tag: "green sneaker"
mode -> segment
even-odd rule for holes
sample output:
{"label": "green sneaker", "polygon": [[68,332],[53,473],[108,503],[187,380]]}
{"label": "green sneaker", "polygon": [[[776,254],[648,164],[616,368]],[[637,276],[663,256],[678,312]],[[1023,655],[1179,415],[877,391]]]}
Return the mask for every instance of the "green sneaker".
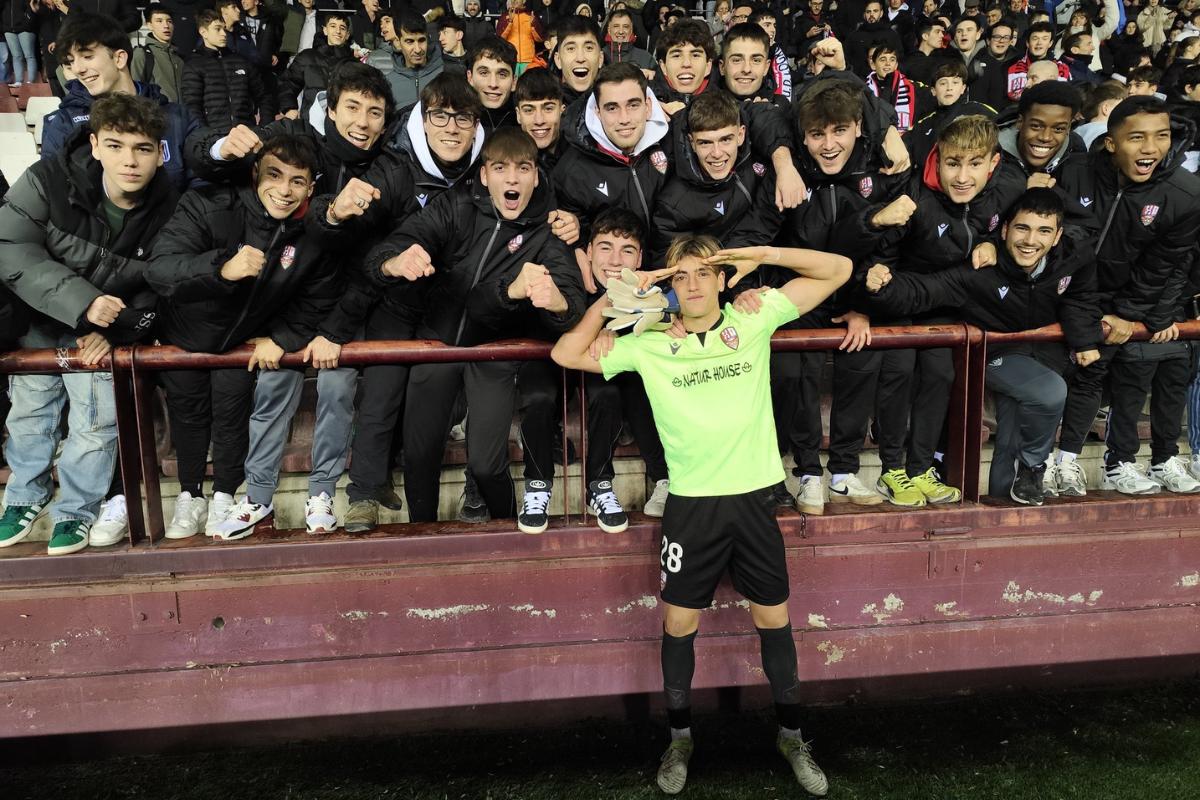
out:
{"label": "green sneaker", "polygon": [[883,473],[877,483],[877,490],[887,498],[889,502],[900,507],[913,508],[923,507],[926,503],[926,497],[908,476],[902,468],[898,468]]}
{"label": "green sneaker", "polygon": [[65,520],[55,524],[50,540],[47,551],[49,555],[62,555],[78,552],[88,547],[90,524],[81,520]]}
{"label": "green sneaker", "polygon": [[927,471],[913,478],[912,482],[921,492],[930,504],[958,503],[961,499],[961,491],[954,487],[944,484],[940,479],[934,467],[930,467]]}
{"label": "green sneaker", "polygon": [[45,503],[37,503],[30,505],[18,505],[6,506],[0,519],[0,548],[14,545],[25,539],[32,530],[36,521],[41,515],[45,508]]}
{"label": "green sneaker", "polygon": [[673,739],[661,758],[661,762],[657,772],[656,781],[659,788],[665,793],[671,795],[679,794],[683,789],[687,780],[688,763],[693,751],[693,740],[689,737]]}
{"label": "green sneaker", "polygon": [[811,794],[821,798],[828,793],[828,779],[812,757],[810,745],[797,736],[786,736],[781,732],[777,740],[777,748],[789,763],[800,786]]}

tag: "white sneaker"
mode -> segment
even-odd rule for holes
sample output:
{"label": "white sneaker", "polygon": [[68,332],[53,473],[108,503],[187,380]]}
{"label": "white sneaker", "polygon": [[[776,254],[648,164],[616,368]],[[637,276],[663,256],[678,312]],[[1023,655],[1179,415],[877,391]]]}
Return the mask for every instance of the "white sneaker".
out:
{"label": "white sneaker", "polygon": [[116,495],[102,504],[99,516],[91,528],[89,538],[91,546],[96,547],[115,545],[125,540],[128,535],[128,516],[125,495]]}
{"label": "white sneaker", "polygon": [[1148,473],[1148,478],[1170,492],[1187,494],[1200,492],[1200,483],[1189,472],[1184,460],[1179,456],[1174,456],[1159,464],[1152,465]]}
{"label": "white sneaker", "polygon": [[839,482],[830,484],[829,493],[830,501],[834,503],[849,503],[857,505],[869,506],[881,504],[884,499],[879,493],[861,483],[856,474],[849,474],[847,478]]}
{"label": "white sneaker", "polygon": [[1200,454],[1193,454],[1188,465],[1188,470],[1192,477],[1200,480]]}
{"label": "white sneaker", "polygon": [[306,503],[305,510],[306,532],[310,534],[319,534],[335,532],[337,526],[337,519],[333,510],[333,500],[325,491],[317,496],[310,496]]}
{"label": "white sneaker", "polygon": [[643,507],[643,512],[648,516],[661,518],[665,511],[665,506],[669,492],[669,481],[667,478],[657,481],[651,495],[646,501]]}
{"label": "white sneaker", "polygon": [[812,515],[824,515],[825,491],[823,476],[801,476],[799,490],[795,500],[796,509],[801,513]]}
{"label": "white sneaker", "polygon": [[182,492],[177,498],[173,516],[165,531],[165,539],[184,539],[196,535],[200,530],[205,521],[208,510],[208,504],[204,497],[194,497],[188,492]]}
{"label": "white sneaker", "polygon": [[1106,490],[1115,490],[1123,494],[1132,495],[1149,495],[1156,494],[1163,488],[1159,483],[1151,479],[1145,474],[1144,469],[1134,462],[1121,462],[1117,466],[1106,469],[1102,478],[1101,489]]}
{"label": "white sneaker", "polygon": [[231,509],[224,521],[217,525],[212,537],[226,541],[237,540],[251,535],[258,523],[273,513],[273,506],[253,503],[247,497]]}
{"label": "white sneaker", "polygon": [[1083,497],[1087,492],[1087,478],[1086,473],[1076,458],[1071,460],[1059,462],[1055,465],[1057,495]]}
{"label": "white sneaker", "polygon": [[1042,490],[1045,497],[1057,497],[1059,493],[1058,488],[1058,472],[1057,465],[1054,460],[1053,455],[1045,461],[1045,468],[1043,476]]}
{"label": "white sneaker", "polygon": [[224,492],[214,492],[212,500],[208,507],[207,518],[205,526],[205,533],[209,536],[215,536],[218,526],[226,520],[236,504],[232,495]]}

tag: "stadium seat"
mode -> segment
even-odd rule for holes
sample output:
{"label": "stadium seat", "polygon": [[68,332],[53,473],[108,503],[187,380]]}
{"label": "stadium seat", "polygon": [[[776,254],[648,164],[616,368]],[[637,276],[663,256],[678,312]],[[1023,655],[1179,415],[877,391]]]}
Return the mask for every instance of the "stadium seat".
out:
{"label": "stadium seat", "polygon": [[22,133],[27,131],[27,127],[24,115],[17,113],[0,113],[0,133]]}
{"label": "stadium seat", "polygon": [[10,155],[27,153],[36,159],[38,154],[37,146],[32,135],[26,129],[19,132],[9,132],[0,127],[0,154]]}
{"label": "stadium seat", "polygon": [[10,186],[16,182],[27,168],[38,161],[38,155],[34,152],[27,151],[15,152],[10,151],[0,142],[0,171]]}
{"label": "stadium seat", "polygon": [[45,115],[57,110],[60,104],[59,98],[51,96],[42,97],[40,96],[35,96],[29,98],[25,111],[25,120],[28,125],[36,125],[40,123]]}

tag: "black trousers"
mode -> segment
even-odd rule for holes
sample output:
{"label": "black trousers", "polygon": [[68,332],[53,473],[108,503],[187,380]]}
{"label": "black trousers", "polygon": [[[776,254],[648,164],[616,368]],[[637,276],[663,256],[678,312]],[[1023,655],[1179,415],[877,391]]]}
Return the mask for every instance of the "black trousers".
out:
{"label": "black trousers", "polygon": [[1140,445],[1137,423],[1149,391],[1150,397],[1151,435],[1151,464],[1158,464],[1179,453],[1178,440],[1182,431],[1182,422],[1192,370],[1191,344],[1178,341],[1164,344],[1126,343],[1116,354],[1109,369],[1111,400],[1111,410],[1108,423],[1106,465],[1112,466],[1125,461],[1134,461]]}
{"label": "black trousers", "polygon": [[828,467],[830,474],[850,474],[859,472],[861,453],[872,413],[877,421],[879,454],[884,472],[903,467],[904,447],[911,406],[911,386],[917,351],[910,349],[868,351],[849,353],[835,350]]}
{"label": "black trousers", "polygon": [[[347,494],[350,502],[375,499],[391,484],[389,478],[395,452],[398,448],[402,426],[398,424],[405,400],[410,368],[406,365],[380,365],[363,368],[357,422],[353,440]],[[416,315],[381,303],[368,318],[365,333],[366,340],[407,340],[415,337]]]}
{"label": "black trousers", "polygon": [[821,476],[822,468],[819,455],[823,432],[820,399],[820,381],[827,355],[825,351],[773,353],[771,357],[771,394],[779,449],[781,453],[791,453],[795,462],[794,475]]}
{"label": "black trousers", "polygon": [[403,426],[405,449],[405,490],[411,521],[428,522],[437,520],[441,468],[455,397],[460,389],[465,391],[470,422],[467,427],[468,468],[474,476],[492,519],[516,517],[516,508],[509,468],[508,440],[516,399],[515,380],[518,364],[514,362],[480,362],[476,363],[424,364],[411,368]]}
{"label": "black trousers", "polygon": [[1119,346],[1100,346],[1100,359],[1085,368],[1073,365],[1067,374],[1068,392],[1059,437],[1059,448],[1061,452],[1080,454],[1101,405],[1108,372]]}
{"label": "black trousers", "polygon": [[205,474],[207,451],[211,439],[213,449],[214,492],[234,493],[244,480],[244,463],[247,455],[249,439],[249,419],[253,398],[255,373],[240,369],[164,371],[160,376],[166,392],[172,438],[175,447],[181,490],[200,495]]}
{"label": "black trousers", "polygon": [[916,350],[916,367],[911,397],[911,412],[907,450],[906,471],[911,477],[926,472],[933,464],[934,454],[943,435],[955,374],[952,349],[947,348]]}

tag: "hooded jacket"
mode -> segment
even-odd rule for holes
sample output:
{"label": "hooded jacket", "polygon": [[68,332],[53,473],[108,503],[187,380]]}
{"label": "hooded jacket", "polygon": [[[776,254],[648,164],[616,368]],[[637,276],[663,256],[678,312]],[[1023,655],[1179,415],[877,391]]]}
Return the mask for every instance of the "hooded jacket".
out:
{"label": "hooded jacket", "polygon": [[[338,299],[340,283],[335,260],[329,256],[340,232],[330,232],[326,226],[306,225],[308,203],[288,219],[276,220],[268,215],[252,187],[208,186],[187,192],[156,241],[147,279],[160,295],[160,334],[163,340],[192,352],[222,353],[253,338],[266,335],[287,352],[299,351],[312,339],[321,321]],[[263,251],[267,263],[256,278],[230,281],[220,275],[221,268],[245,244]]]}
{"label": "hooded jacket", "polygon": [[145,84],[155,84],[159,86],[162,94],[171,102],[182,103],[182,88],[184,63],[177,49],[171,44],[164,44],[153,36],[147,36],[142,45],[135,47],[131,59],[131,74],[135,81]]}
{"label": "hooded jacket", "polygon": [[[952,269],[930,274],[894,272],[890,282],[877,293],[869,295],[871,305],[894,317],[921,315],[934,309],[950,307],[957,309],[964,321],[988,331],[1015,332],[1061,323],[1070,352],[1079,352],[1099,347],[1105,337],[1100,325],[1101,312],[1096,291],[1096,270],[1088,244],[1065,235],[1047,256],[1041,272],[1035,277],[1018,266],[1003,247],[998,248],[997,265],[983,269]],[[1013,343],[988,346],[989,357],[1020,354],[1042,357],[1047,366],[1062,370],[1060,344]]]}
{"label": "hooded jacket", "polygon": [[1200,179],[1181,168],[1187,147],[1196,131],[1190,121],[1172,116],[1172,147],[1147,181],[1135,184],[1122,179],[1102,140],[1095,142],[1086,161],[1072,163],[1063,170],[1058,182],[1061,187],[1094,215],[1093,253],[1097,263],[1102,308],[1126,320],[1143,322],[1151,331],[1161,331],[1179,319],[1195,262],[1197,232],[1200,228]]}
{"label": "hooded jacket", "polygon": [[[167,125],[161,142],[163,150],[163,169],[178,190],[183,191],[189,184],[191,176],[183,158],[187,137],[200,126],[183,105],[169,102],[157,85],[135,82],[137,95],[156,101],[162,106],[167,118]],[[67,93],[58,109],[45,116],[40,158],[45,159],[51,158],[63,148],[74,130],[90,120],[90,111],[94,98],[79,80],[71,80],[66,87]]]}
{"label": "hooded jacket", "polygon": [[204,46],[190,58],[184,69],[182,86],[184,103],[191,114],[205,127],[227,131],[238,125],[255,126],[260,115],[264,121],[274,120],[277,98],[268,95],[257,68],[242,56],[227,49],[215,50]]}
{"label": "hooded jacket", "polygon": [[386,76],[391,89],[396,108],[405,108],[414,104],[420,99],[421,90],[441,74],[445,66],[441,49],[436,42],[429,42],[426,65],[415,69],[407,67],[402,54],[387,46],[390,52],[392,64]]}
{"label": "hooded jacket", "polygon": [[279,76],[279,113],[300,109],[302,116],[306,114],[317,94],[326,88],[334,71],[338,65],[355,59],[349,45],[333,46],[322,44],[298,53],[286,70]]}
{"label": "hooded jacket", "polygon": [[411,190],[415,208],[424,208],[441,193],[451,188],[463,179],[472,180],[477,173],[475,167],[485,139],[482,123],[477,123],[472,148],[464,163],[451,167],[440,163],[430,148],[423,127],[423,106],[419,102],[411,108],[401,111],[392,141],[392,147],[402,155],[411,178]]}
{"label": "hooded jacket", "polygon": [[580,219],[581,239],[586,238],[592,217],[606,208],[616,204],[627,208],[649,225],[658,194],[665,183],[669,164],[668,118],[651,89],[648,94],[652,112],[641,139],[629,155],[623,154],[608,138],[601,125],[594,96],[589,94],[585,102],[572,104],[563,115],[560,135],[566,138],[570,148],[557,163],[553,174],[560,208],[576,215]]}
{"label": "hooded jacket", "polygon": [[713,180],[705,172],[690,143],[690,130],[685,116],[673,127],[671,141],[674,172],[658,195],[650,228],[650,264],[660,264],[675,237],[684,233],[705,233],[715,236],[726,248],[768,244],[774,240],[782,221],[774,200],[775,186],[773,170],[752,154],[748,140],[744,140],[738,150],[733,170],[722,180]]}
{"label": "hooded jacket", "polygon": [[[409,281],[382,275],[383,263],[418,243],[429,253],[437,271],[415,283],[426,282],[424,316],[418,333],[452,345],[468,346],[520,335],[550,339],[570,329],[583,314],[584,295],[579,270],[564,243],[551,233],[547,217],[556,204],[546,176],[542,175],[524,212],[514,221],[499,216],[487,188],[472,180],[438,196],[423,210],[409,218],[367,257],[367,267],[381,282],[403,287]],[[526,300],[510,301],[506,290],[527,261],[546,266],[568,305],[561,316],[534,307]]]}
{"label": "hooded jacket", "polygon": [[[55,156],[33,164],[12,187],[0,209],[0,281],[36,313],[52,319],[71,330],[83,334],[97,329],[85,320],[88,307],[98,297],[108,294],[120,297],[127,304],[114,323],[100,332],[114,344],[129,344],[149,334],[155,317],[156,298],[145,279],[151,243],[170,215],[178,196],[168,177],[160,169],[147,187],[142,203],[127,212],[122,229],[114,237],[102,208],[102,165],[92,157],[88,132],[80,128]],[[13,309],[7,321],[0,314],[0,329],[8,327]],[[19,306],[14,312],[24,315],[25,309]]]}

